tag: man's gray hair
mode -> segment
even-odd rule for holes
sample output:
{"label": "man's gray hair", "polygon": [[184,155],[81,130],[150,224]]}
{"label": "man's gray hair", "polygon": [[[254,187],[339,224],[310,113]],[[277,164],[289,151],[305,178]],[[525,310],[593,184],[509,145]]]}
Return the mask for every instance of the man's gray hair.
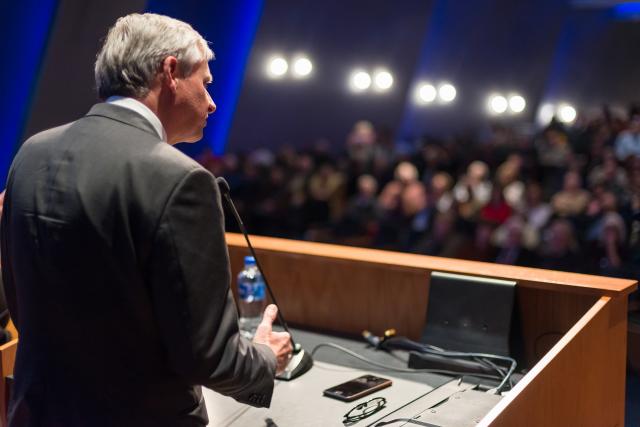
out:
{"label": "man's gray hair", "polygon": [[204,38],[187,23],[165,16],[148,13],[143,14],[131,14],[120,18],[109,31],[95,64],[95,79],[99,98],[104,99],[116,95],[142,98],[148,94],[153,78],[161,71],[162,63],[166,57],[173,56],[177,58],[180,72],[187,77],[192,73],[195,65],[204,60],[210,61],[214,55]]}

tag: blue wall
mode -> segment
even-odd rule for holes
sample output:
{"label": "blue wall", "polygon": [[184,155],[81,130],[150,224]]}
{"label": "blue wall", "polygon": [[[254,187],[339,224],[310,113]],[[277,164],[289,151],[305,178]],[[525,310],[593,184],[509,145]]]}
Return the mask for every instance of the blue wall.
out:
{"label": "blue wall", "polygon": [[609,69],[614,68],[615,61],[611,58],[607,61],[607,53],[612,51],[607,34],[613,32],[615,23],[612,19],[614,15],[611,9],[605,8],[586,8],[575,11],[566,17],[561,34],[556,45],[553,60],[548,72],[547,81],[542,97],[542,102],[569,102],[579,107],[590,100],[596,99],[600,96],[603,103],[611,100],[615,82],[608,80],[606,93],[603,93],[603,77],[609,75]]}
{"label": "blue wall", "polygon": [[[423,43],[406,100],[405,113],[398,132],[400,138],[410,140],[421,135],[458,134],[465,130],[485,126],[488,121],[486,111],[486,97],[491,92],[509,93],[518,92],[527,99],[527,109],[517,120],[524,121],[533,118],[538,94],[543,91],[555,47],[566,16],[571,10],[568,1],[548,0],[517,2],[510,0],[487,0],[472,2],[460,2],[437,0],[425,29]],[[434,84],[444,80],[451,82],[457,87],[457,97],[451,105],[416,106],[414,100],[414,90],[420,80],[426,80]]]}
{"label": "blue wall", "polygon": [[45,55],[48,38],[51,30],[58,4],[57,0],[24,0],[3,2],[0,12],[3,21],[0,27],[0,49],[5,60],[0,70],[0,91],[2,98],[0,105],[0,178],[4,187],[9,167],[16,150],[20,143],[28,115],[31,101],[37,87],[39,72]]}

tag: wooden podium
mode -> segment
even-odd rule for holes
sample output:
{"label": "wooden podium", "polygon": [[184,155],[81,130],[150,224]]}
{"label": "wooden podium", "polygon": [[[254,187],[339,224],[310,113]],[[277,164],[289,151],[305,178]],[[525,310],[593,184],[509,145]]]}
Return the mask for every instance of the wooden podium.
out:
{"label": "wooden podium", "polygon": [[0,346],[0,427],[7,427],[7,413],[10,394],[10,381],[8,377],[12,376],[15,362],[18,342],[18,333],[12,321],[10,320],[6,328],[7,330],[13,338],[8,342]]}
{"label": "wooden podium", "polygon": [[[253,236],[252,242],[288,321],[293,325],[355,335],[366,329],[378,334],[391,327],[396,328],[399,334],[418,340],[425,323],[429,289],[429,275],[433,271],[473,275],[516,281],[516,304],[520,314],[525,366],[530,370],[506,397],[502,399],[478,425],[483,426],[559,426],[623,427],[624,423],[627,323],[627,295],[638,287],[634,281],[400,253]],[[18,340],[14,340],[0,347],[0,425],[6,425],[6,377],[12,374]],[[238,273],[248,252],[242,235],[227,233],[233,273]]]}
{"label": "wooden podium", "polygon": [[[429,288],[429,278],[432,271],[463,274],[516,281],[516,304],[520,319],[525,366],[529,371],[507,396],[500,401],[478,426],[598,426],[624,427],[627,323],[627,295],[638,287],[635,281],[401,253],[255,236],[252,241],[286,318],[292,325],[345,334],[359,334],[365,328],[379,335],[388,328],[395,328],[399,334],[418,340],[425,325]],[[227,233],[227,238],[234,277],[241,269],[248,250],[242,234]]]}

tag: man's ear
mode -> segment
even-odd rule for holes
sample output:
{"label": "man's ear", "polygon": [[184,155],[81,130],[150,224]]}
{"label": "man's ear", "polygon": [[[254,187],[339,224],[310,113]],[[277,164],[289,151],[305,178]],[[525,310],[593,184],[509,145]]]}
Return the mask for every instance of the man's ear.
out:
{"label": "man's ear", "polygon": [[175,93],[177,85],[178,71],[178,62],[176,57],[172,56],[168,56],[163,60],[162,65],[162,84],[167,88],[173,93]]}

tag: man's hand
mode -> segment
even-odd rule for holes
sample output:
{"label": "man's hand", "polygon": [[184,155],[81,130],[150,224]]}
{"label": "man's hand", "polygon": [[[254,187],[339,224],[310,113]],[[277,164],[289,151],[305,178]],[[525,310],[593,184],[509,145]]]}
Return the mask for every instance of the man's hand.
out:
{"label": "man's hand", "polygon": [[289,333],[285,332],[273,332],[272,325],[276,318],[278,309],[276,305],[270,303],[266,308],[261,322],[256,331],[253,341],[255,343],[264,344],[271,348],[276,356],[277,360],[276,374],[282,373],[288,364],[292,354],[292,347]]}

